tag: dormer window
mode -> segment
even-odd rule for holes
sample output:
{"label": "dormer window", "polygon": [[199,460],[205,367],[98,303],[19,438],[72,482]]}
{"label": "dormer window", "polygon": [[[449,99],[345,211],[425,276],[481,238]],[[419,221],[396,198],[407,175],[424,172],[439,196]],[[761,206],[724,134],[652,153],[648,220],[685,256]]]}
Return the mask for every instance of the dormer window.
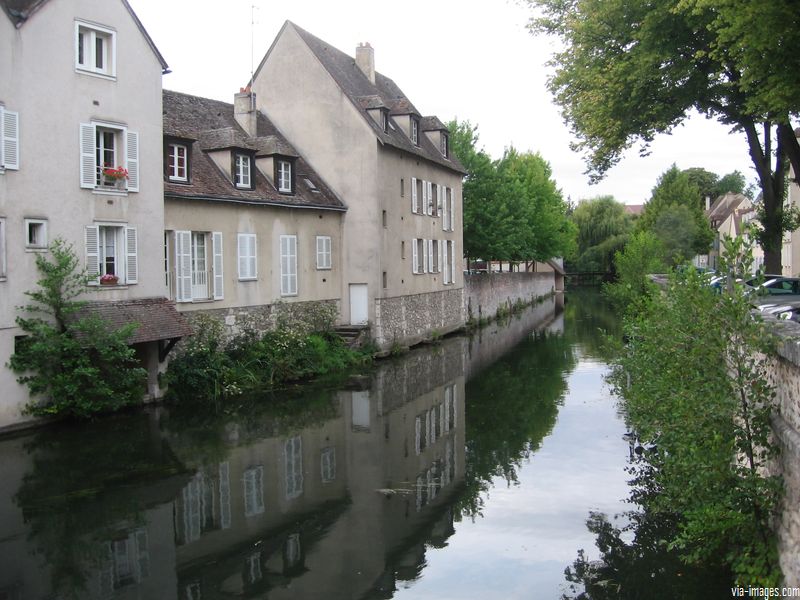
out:
{"label": "dormer window", "polygon": [[419,145],[419,123],[418,119],[411,117],[410,138],[415,145]]}
{"label": "dormer window", "polygon": [[293,193],[293,185],[292,162],[285,159],[277,159],[275,169],[276,169],[275,180],[277,184],[278,191],[282,193]]}
{"label": "dormer window", "polygon": [[389,118],[388,111],[384,109],[380,110],[381,120],[381,126],[384,133],[389,133]]}
{"label": "dormer window", "polygon": [[442,132],[441,135],[440,147],[442,155],[446,158],[449,158],[449,137],[446,133]]}
{"label": "dormer window", "polygon": [[76,33],[75,64],[76,70],[87,73],[109,77],[115,77],[115,31],[92,24],[76,21]]}
{"label": "dormer window", "polygon": [[244,154],[235,154],[234,165],[234,182],[237,188],[248,189],[252,189],[251,168],[251,156]]}
{"label": "dormer window", "polygon": [[169,181],[175,181],[184,182],[188,181],[188,166],[187,159],[188,153],[187,146],[182,144],[176,144],[172,143],[168,145],[168,159],[167,170]]}

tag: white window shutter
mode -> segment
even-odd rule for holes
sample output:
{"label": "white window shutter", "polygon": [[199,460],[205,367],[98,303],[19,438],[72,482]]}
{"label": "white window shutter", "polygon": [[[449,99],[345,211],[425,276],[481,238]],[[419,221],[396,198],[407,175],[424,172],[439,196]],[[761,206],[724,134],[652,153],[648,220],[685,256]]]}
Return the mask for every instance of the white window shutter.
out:
{"label": "white window shutter", "polygon": [[238,276],[240,280],[245,277],[247,269],[246,260],[247,241],[245,236],[241,233],[237,235],[237,246],[238,268]]}
{"label": "white window shutter", "polygon": [[2,148],[0,148],[0,157],[3,161],[0,165],[6,169],[15,170],[19,170],[19,116],[17,112],[10,111],[0,108],[0,116],[2,116],[1,130],[2,136]]}
{"label": "white window shutter", "polygon": [[126,227],[125,232],[126,264],[126,283],[131,284],[138,283],[138,247],[137,230],[133,227]]}
{"label": "white window shutter", "polygon": [[433,273],[434,269],[433,240],[431,239],[427,240],[428,250],[428,272]]}
{"label": "white window shutter", "polygon": [[438,272],[442,273],[443,269],[443,253],[444,249],[443,248],[446,243],[446,240],[440,240],[438,246]]}
{"label": "white window shutter", "polygon": [[448,218],[449,231],[454,231],[454,221],[455,217],[454,212],[454,200],[453,196],[452,189],[448,199],[449,203],[449,220]]}
{"label": "white window shutter", "polygon": [[177,302],[191,302],[192,298],[192,277],[191,270],[192,266],[191,251],[191,231],[175,231],[175,250],[176,254],[175,267],[176,274],[175,293]]}
{"label": "white window shutter", "polygon": [[252,234],[249,239],[249,253],[250,261],[251,265],[249,271],[251,277],[256,278],[257,276],[257,238],[255,234]]}
{"label": "white window shutter", "polygon": [[411,179],[411,207],[412,213],[417,213],[417,179],[413,177]]}
{"label": "white window shutter", "polygon": [[418,254],[417,239],[412,239],[412,273],[418,273]]}
{"label": "white window shutter", "polygon": [[224,291],[223,287],[224,282],[223,263],[223,241],[221,232],[212,232],[213,262],[213,298],[216,300],[224,298]]}
{"label": "white window shutter", "polygon": [[83,123],[80,126],[80,187],[94,189],[97,183],[97,173],[95,153],[95,125]]}
{"label": "white window shutter", "polygon": [[135,192],[139,192],[139,152],[138,133],[133,131],[127,130],[126,135],[126,155],[128,174],[128,183],[127,187],[128,191]]}
{"label": "white window shutter", "polygon": [[447,240],[443,240],[442,246],[443,258],[442,256],[443,262],[444,272],[443,279],[443,283],[446,284],[450,283],[449,278],[449,271],[447,266],[448,258],[448,246],[449,242]]}
{"label": "white window shutter", "polygon": [[86,274],[90,284],[98,284],[99,270],[99,227],[95,225],[86,226],[85,232],[86,252]]}
{"label": "white window shutter", "polygon": [[455,273],[456,257],[455,242],[451,240],[450,243],[450,282],[453,283],[455,282]]}
{"label": "white window shutter", "polygon": [[428,245],[428,240],[423,239],[422,242],[423,250],[422,273],[428,273],[429,250]]}
{"label": "white window shutter", "polygon": [[441,190],[442,194],[439,204],[441,213],[442,221],[442,230],[447,232],[448,228],[448,220],[449,216],[447,196],[448,188],[444,185]]}

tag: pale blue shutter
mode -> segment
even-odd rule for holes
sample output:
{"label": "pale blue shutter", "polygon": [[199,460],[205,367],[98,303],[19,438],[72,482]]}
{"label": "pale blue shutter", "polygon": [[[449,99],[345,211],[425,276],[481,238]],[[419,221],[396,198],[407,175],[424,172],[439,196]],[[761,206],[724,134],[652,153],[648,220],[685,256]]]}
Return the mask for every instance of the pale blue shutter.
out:
{"label": "pale blue shutter", "polygon": [[95,125],[83,123],[80,126],[80,187],[94,189],[97,184],[97,173],[95,149]]}
{"label": "pale blue shutter", "polygon": [[86,252],[86,273],[89,285],[97,285],[99,282],[99,227],[95,225],[90,226],[86,226],[85,232]]}
{"label": "pale blue shutter", "polygon": [[139,142],[138,133],[128,130],[126,133],[126,158],[128,174],[128,180],[127,187],[128,191],[135,192],[139,192]]}
{"label": "pale blue shutter", "polygon": [[125,231],[126,261],[126,283],[131,284],[138,283],[138,257],[137,252],[138,250],[137,229],[129,226]]}
{"label": "pale blue shutter", "polygon": [[176,302],[191,302],[192,298],[192,275],[191,271],[192,267],[191,252],[191,231],[175,231],[175,256],[176,254],[175,266],[176,276],[175,289]]}
{"label": "pale blue shutter", "polygon": [[213,298],[216,300],[224,298],[224,291],[223,287],[224,283],[223,262],[223,241],[221,232],[212,232],[213,262]]}
{"label": "pale blue shutter", "polygon": [[2,135],[2,142],[0,150],[0,158],[2,158],[2,163],[0,166],[10,170],[19,170],[19,116],[17,112],[10,111],[0,108],[0,115],[2,118],[0,125],[0,132]]}

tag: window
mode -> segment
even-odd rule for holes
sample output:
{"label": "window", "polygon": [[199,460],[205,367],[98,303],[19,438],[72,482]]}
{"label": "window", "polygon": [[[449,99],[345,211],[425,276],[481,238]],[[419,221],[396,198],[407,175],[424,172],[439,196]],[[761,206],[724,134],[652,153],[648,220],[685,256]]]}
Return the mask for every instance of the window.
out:
{"label": "window", "polygon": [[302,440],[298,435],[287,440],[284,447],[285,482],[286,488],[286,499],[292,499],[299,497],[303,492]]}
{"label": "window", "polygon": [[404,178],[400,178],[400,196],[404,198],[405,190]]}
{"label": "window", "polygon": [[441,271],[441,261],[439,247],[439,240],[429,240],[430,247],[429,254],[429,272],[433,273],[437,273]]}
{"label": "window", "polygon": [[318,270],[331,269],[331,236],[316,236],[316,265]]}
{"label": "window", "polygon": [[297,236],[293,235],[281,235],[280,240],[281,274],[281,295],[286,296],[297,295]]}
{"label": "window", "polygon": [[328,483],[334,481],[336,477],[336,460],[335,447],[326,447],[321,450],[321,478],[323,483]]}
{"label": "window", "polygon": [[432,195],[430,203],[431,211],[430,209],[430,214],[435,217],[441,213],[441,192],[442,188],[437,184],[432,184]]}
{"label": "window", "polygon": [[175,302],[190,302],[224,298],[223,287],[224,280],[223,265],[223,241],[221,232],[174,231],[175,269]]}
{"label": "window", "polygon": [[388,287],[388,283],[387,272],[383,270],[382,275],[382,286],[384,290]]}
{"label": "window", "polygon": [[387,227],[388,219],[386,210],[382,210],[382,225],[385,229]]}
{"label": "window", "polygon": [[6,169],[15,170],[19,170],[19,113],[7,110],[0,104],[0,174]]}
{"label": "window", "polygon": [[26,248],[31,249],[46,249],[48,245],[47,225],[47,221],[42,219],[24,219]]}
{"label": "window", "polygon": [[263,466],[259,465],[250,468],[244,471],[243,477],[245,512],[245,518],[264,513],[263,487]]}
{"label": "window", "polygon": [[401,259],[404,260],[405,260],[406,256],[405,249],[405,242],[403,241],[401,241]]}
{"label": "window", "polygon": [[426,272],[428,260],[428,245],[424,239],[414,239],[412,242],[412,272],[416,274],[421,274]]}
{"label": "window", "polygon": [[292,176],[292,163],[287,160],[278,160],[276,167],[277,172],[276,175],[276,180],[278,183],[278,191],[282,193],[293,193]]}
{"label": "window", "polygon": [[257,245],[256,234],[238,233],[238,276],[240,280],[248,280],[257,278]]}
{"label": "window", "polygon": [[424,206],[424,210],[425,214],[430,215],[433,213],[434,199],[434,186],[432,182],[428,181],[429,182],[425,182],[426,186],[426,192]]}
{"label": "window", "polygon": [[445,186],[441,186],[437,184],[436,198],[435,215],[439,216],[443,214],[443,209],[444,201],[446,197],[448,188]]}
{"label": "window", "polygon": [[442,132],[440,140],[440,147],[442,155],[446,158],[450,157],[449,156],[449,138],[446,133]]}
{"label": "window", "polygon": [[75,64],[76,70],[90,74],[111,77],[116,76],[115,51],[116,38],[113,30],[92,24],[76,21],[76,60]]}
{"label": "window", "polygon": [[168,149],[168,163],[167,167],[169,180],[174,181],[188,181],[187,155],[187,146],[179,144],[169,144]]}
{"label": "window", "polygon": [[380,113],[381,117],[381,127],[384,132],[388,134],[389,128],[389,120],[388,113],[385,109],[381,109]]}
{"label": "window", "polygon": [[242,154],[235,154],[234,163],[234,182],[237,188],[242,188],[251,189],[251,163],[250,156]]}
{"label": "window", "polygon": [[105,190],[119,190],[131,192],[139,192],[139,180],[138,133],[116,124],[95,122],[80,124],[80,184],[82,188]]}
{"label": "window", "polygon": [[411,140],[415,145],[419,145],[419,120],[413,117],[412,116],[411,123],[410,136]]}
{"label": "window", "polygon": [[135,284],[138,280],[138,241],[136,228],[116,225],[95,225],[87,226],[85,231],[86,251],[86,268],[90,283],[95,285],[101,283],[100,278],[105,275],[116,276],[118,284]]}
{"label": "window", "polygon": [[442,210],[442,231],[448,231],[449,229],[450,215],[451,211],[450,211],[448,199],[452,200],[452,188],[443,187]]}

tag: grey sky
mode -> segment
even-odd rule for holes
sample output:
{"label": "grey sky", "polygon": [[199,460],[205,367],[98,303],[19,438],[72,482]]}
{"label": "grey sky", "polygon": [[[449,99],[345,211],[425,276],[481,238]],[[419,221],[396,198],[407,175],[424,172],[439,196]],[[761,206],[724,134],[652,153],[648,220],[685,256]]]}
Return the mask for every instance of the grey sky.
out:
{"label": "grey sky", "polygon": [[[589,186],[581,156],[568,149],[571,137],[545,87],[552,40],[534,37],[524,28],[531,11],[526,6],[501,0],[408,0],[399,5],[351,0],[295,0],[281,3],[258,0],[231,0],[223,3],[204,0],[129,0],[173,71],[163,79],[165,88],[232,102],[233,94],[248,81],[251,67],[251,28],[256,66],[286,19],[351,55],[359,42],[370,42],[375,49],[376,69],[396,82],[423,114],[436,115],[445,121],[457,116],[479,126],[480,143],[494,159],[501,156],[505,147],[513,144],[520,151],[538,151],[553,167],[554,178],[565,195],[575,200],[607,194],[632,205],[647,200],[658,176],[674,162],[681,168],[702,167],[721,175],[739,169],[750,181],[754,179],[742,134],[728,135],[726,127],[698,116],[670,135],[657,138],[648,157],[641,159],[635,149],[597,185]],[[251,26],[251,5],[255,5],[255,25]]]}

